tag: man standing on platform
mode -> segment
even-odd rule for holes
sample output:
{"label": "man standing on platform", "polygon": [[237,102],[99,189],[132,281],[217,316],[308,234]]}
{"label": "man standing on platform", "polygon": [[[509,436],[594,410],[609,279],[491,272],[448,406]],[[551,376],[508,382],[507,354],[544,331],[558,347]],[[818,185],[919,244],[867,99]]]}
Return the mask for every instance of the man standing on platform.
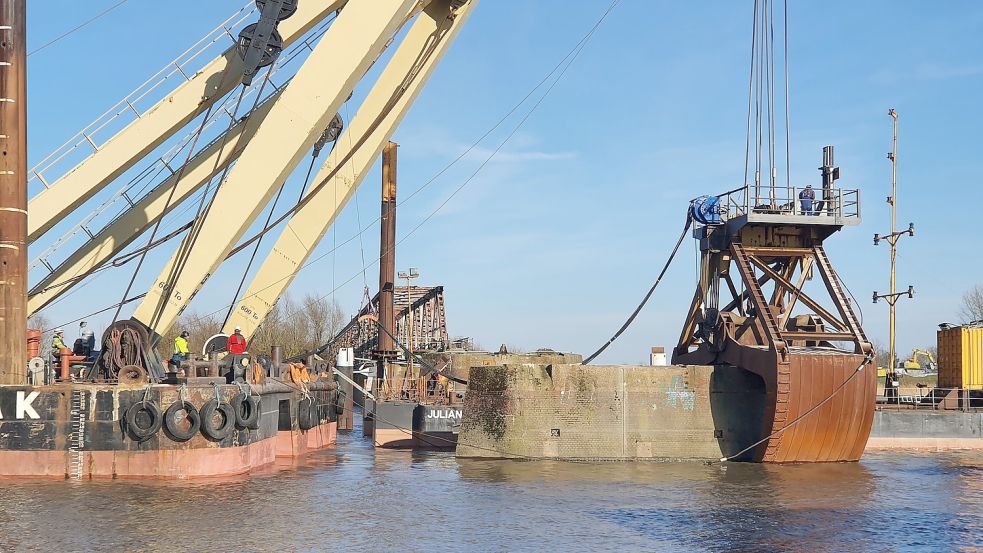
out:
{"label": "man standing on platform", "polygon": [[227,341],[227,352],[231,354],[243,354],[246,350],[246,341],[244,337],[241,333],[241,328],[237,326],[234,330],[234,334],[230,335]]}

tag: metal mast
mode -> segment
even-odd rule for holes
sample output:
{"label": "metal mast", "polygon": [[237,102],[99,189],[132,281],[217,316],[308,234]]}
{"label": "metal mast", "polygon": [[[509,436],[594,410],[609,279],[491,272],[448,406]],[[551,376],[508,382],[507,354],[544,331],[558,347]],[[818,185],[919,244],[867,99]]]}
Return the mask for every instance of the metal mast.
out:
{"label": "metal mast", "polygon": [[26,379],[27,229],[27,200],[26,41],[26,0],[0,0],[0,152],[0,269],[0,384],[24,384]]}
{"label": "metal mast", "polygon": [[908,285],[908,291],[896,293],[896,259],[897,243],[901,236],[907,235],[914,236],[914,226],[911,222],[907,230],[898,232],[896,223],[897,197],[897,152],[898,130],[898,114],[892,107],[887,114],[892,118],[893,128],[893,136],[892,151],[886,154],[892,165],[892,194],[886,199],[891,207],[891,233],[886,236],[874,235],[874,244],[878,245],[880,240],[886,240],[890,245],[890,278],[889,285],[890,289],[888,294],[873,293],[873,302],[877,303],[878,299],[885,299],[889,305],[889,366],[886,371],[885,384],[885,396],[890,399],[897,398],[898,377],[896,373],[895,361],[896,357],[896,303],[899,298],[906,296],[912,299],[914,291],[913,286]]}

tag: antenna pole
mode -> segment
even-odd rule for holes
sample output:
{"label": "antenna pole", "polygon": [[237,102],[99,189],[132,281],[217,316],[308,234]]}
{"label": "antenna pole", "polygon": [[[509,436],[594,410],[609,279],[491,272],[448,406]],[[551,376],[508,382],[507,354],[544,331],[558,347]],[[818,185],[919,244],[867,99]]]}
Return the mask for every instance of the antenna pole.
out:
{"label": "antenna pole", "polygon": [[0,0],[0,153],[0,261],[0,384],[26,384],[27,336],[27,199],[26,36],[26,0]]}
{"label": "antenna pole", "polygon": [[890,270],[889,293],[883,294],[873,293],[873,300],[875,304],[880,299],[885,299],[889,305],[889,366],[886,370],[885,383],[885,396],[889,402],[897,402],[898,396],[899,379],[896,369],[896,302],[902,297],[914,298],[914,287],[909,285],[907,291],[896,292],[896,256],[898,240],[905,235],[914,236],[914,223],[909,223],[909,228],[898,232],[896,222],[897,200],[897,152],[898,130],[898,114],[892,107],[887,114],[892,118],[893,128],[893,136],[892,151],[886,154],[892,165],[892,194],[887,197],[887,202],[891,207],[891,233],[885,236],[874,234],[874,244],[878,245],[881,240],[887,241],[890,246]]}

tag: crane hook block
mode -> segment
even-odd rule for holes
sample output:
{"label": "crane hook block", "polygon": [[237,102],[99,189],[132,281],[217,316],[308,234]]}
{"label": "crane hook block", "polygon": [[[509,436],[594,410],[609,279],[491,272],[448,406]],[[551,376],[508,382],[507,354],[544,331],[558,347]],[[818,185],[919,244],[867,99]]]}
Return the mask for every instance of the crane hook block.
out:
{"label": "crane hook block", "polygon": [[251,84],[252,79],[261,68],[266,67],[275,62],[282,50],[283,44],[282,37],[275,28],[271,33],[265,37],[265,48],[251,49],[251,45],[256,41],[256,33],[259,23],[254,23],[247,26],[240,31],[238,41],[238,51],[244,62],[245,66],[243,84],[247,85]]}
{"label": "crane hook block", "polygon": [[[282,21],[294,15],[298,7],[298,0],[283,0],[277,16],[277,21]],[[261,13],[264,11],[267,0],[256,0],[256,5]]]}
{"label": "crane hook block", "polygon": [[277,30],[278,22],[292,15],[297,9],[297,0],[257,0],[257,5],[261,11],[260,20],[243,28],[239,34],[237,48],[243,62],[244,69],[242,83],[248,86],[261,68],[271,65],[278,57],[283,47],[283,40]]}
{"label": "crane hook block", "polygon": [[344,121],[340,115],[337,113],[314,145],[314,155],[317,156],[326,144],[336,141],[344,128]]}

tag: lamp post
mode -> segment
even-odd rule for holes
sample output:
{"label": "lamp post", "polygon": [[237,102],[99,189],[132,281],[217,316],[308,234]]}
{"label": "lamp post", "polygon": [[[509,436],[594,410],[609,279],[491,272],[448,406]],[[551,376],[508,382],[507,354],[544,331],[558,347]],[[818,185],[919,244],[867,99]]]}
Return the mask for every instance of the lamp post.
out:
{"label": "lamp post", "polygon": [[896,346],[896,303],[899,298],[904,297],[913,298],[914,292],[913,286],[909,286],[907,291],[901,292],[896,292],[896,259],[897,243],[902,236],[914,236],[914,224],[910,222],[907,230],[897,231],[896,219],[897,201],[897,152],[898,130],[898,114],[892,107],[888,113],[893,123],[893,144],[892,151],[887,154],[887,158],[892,162],[892,194],[886,198],[891,207],[891,233],[882,237],[879,233],[874,235],[874,246],[878,245],[882,239],[890,244],[890,291],[886,294],[879,294],[873,291],[873,302],[877,303],[879,299],[885,299],[889,305],[889,366],[885,378],[885,395],[889,400],[898,398],[898,379],[895,366]]}
{"label": "lamp post", "polygon": [[412,266],[407,272],[399,271],[398,278],[406,280],[407,313],[408,317],[407,336],[407,347],[409,351],[408,362],[408,368],[407,375],[412,375],[413,365],[413,354],[414,350],[413,333],[413,301],[411,293],[411,281],[420,276],[419,270]]}

